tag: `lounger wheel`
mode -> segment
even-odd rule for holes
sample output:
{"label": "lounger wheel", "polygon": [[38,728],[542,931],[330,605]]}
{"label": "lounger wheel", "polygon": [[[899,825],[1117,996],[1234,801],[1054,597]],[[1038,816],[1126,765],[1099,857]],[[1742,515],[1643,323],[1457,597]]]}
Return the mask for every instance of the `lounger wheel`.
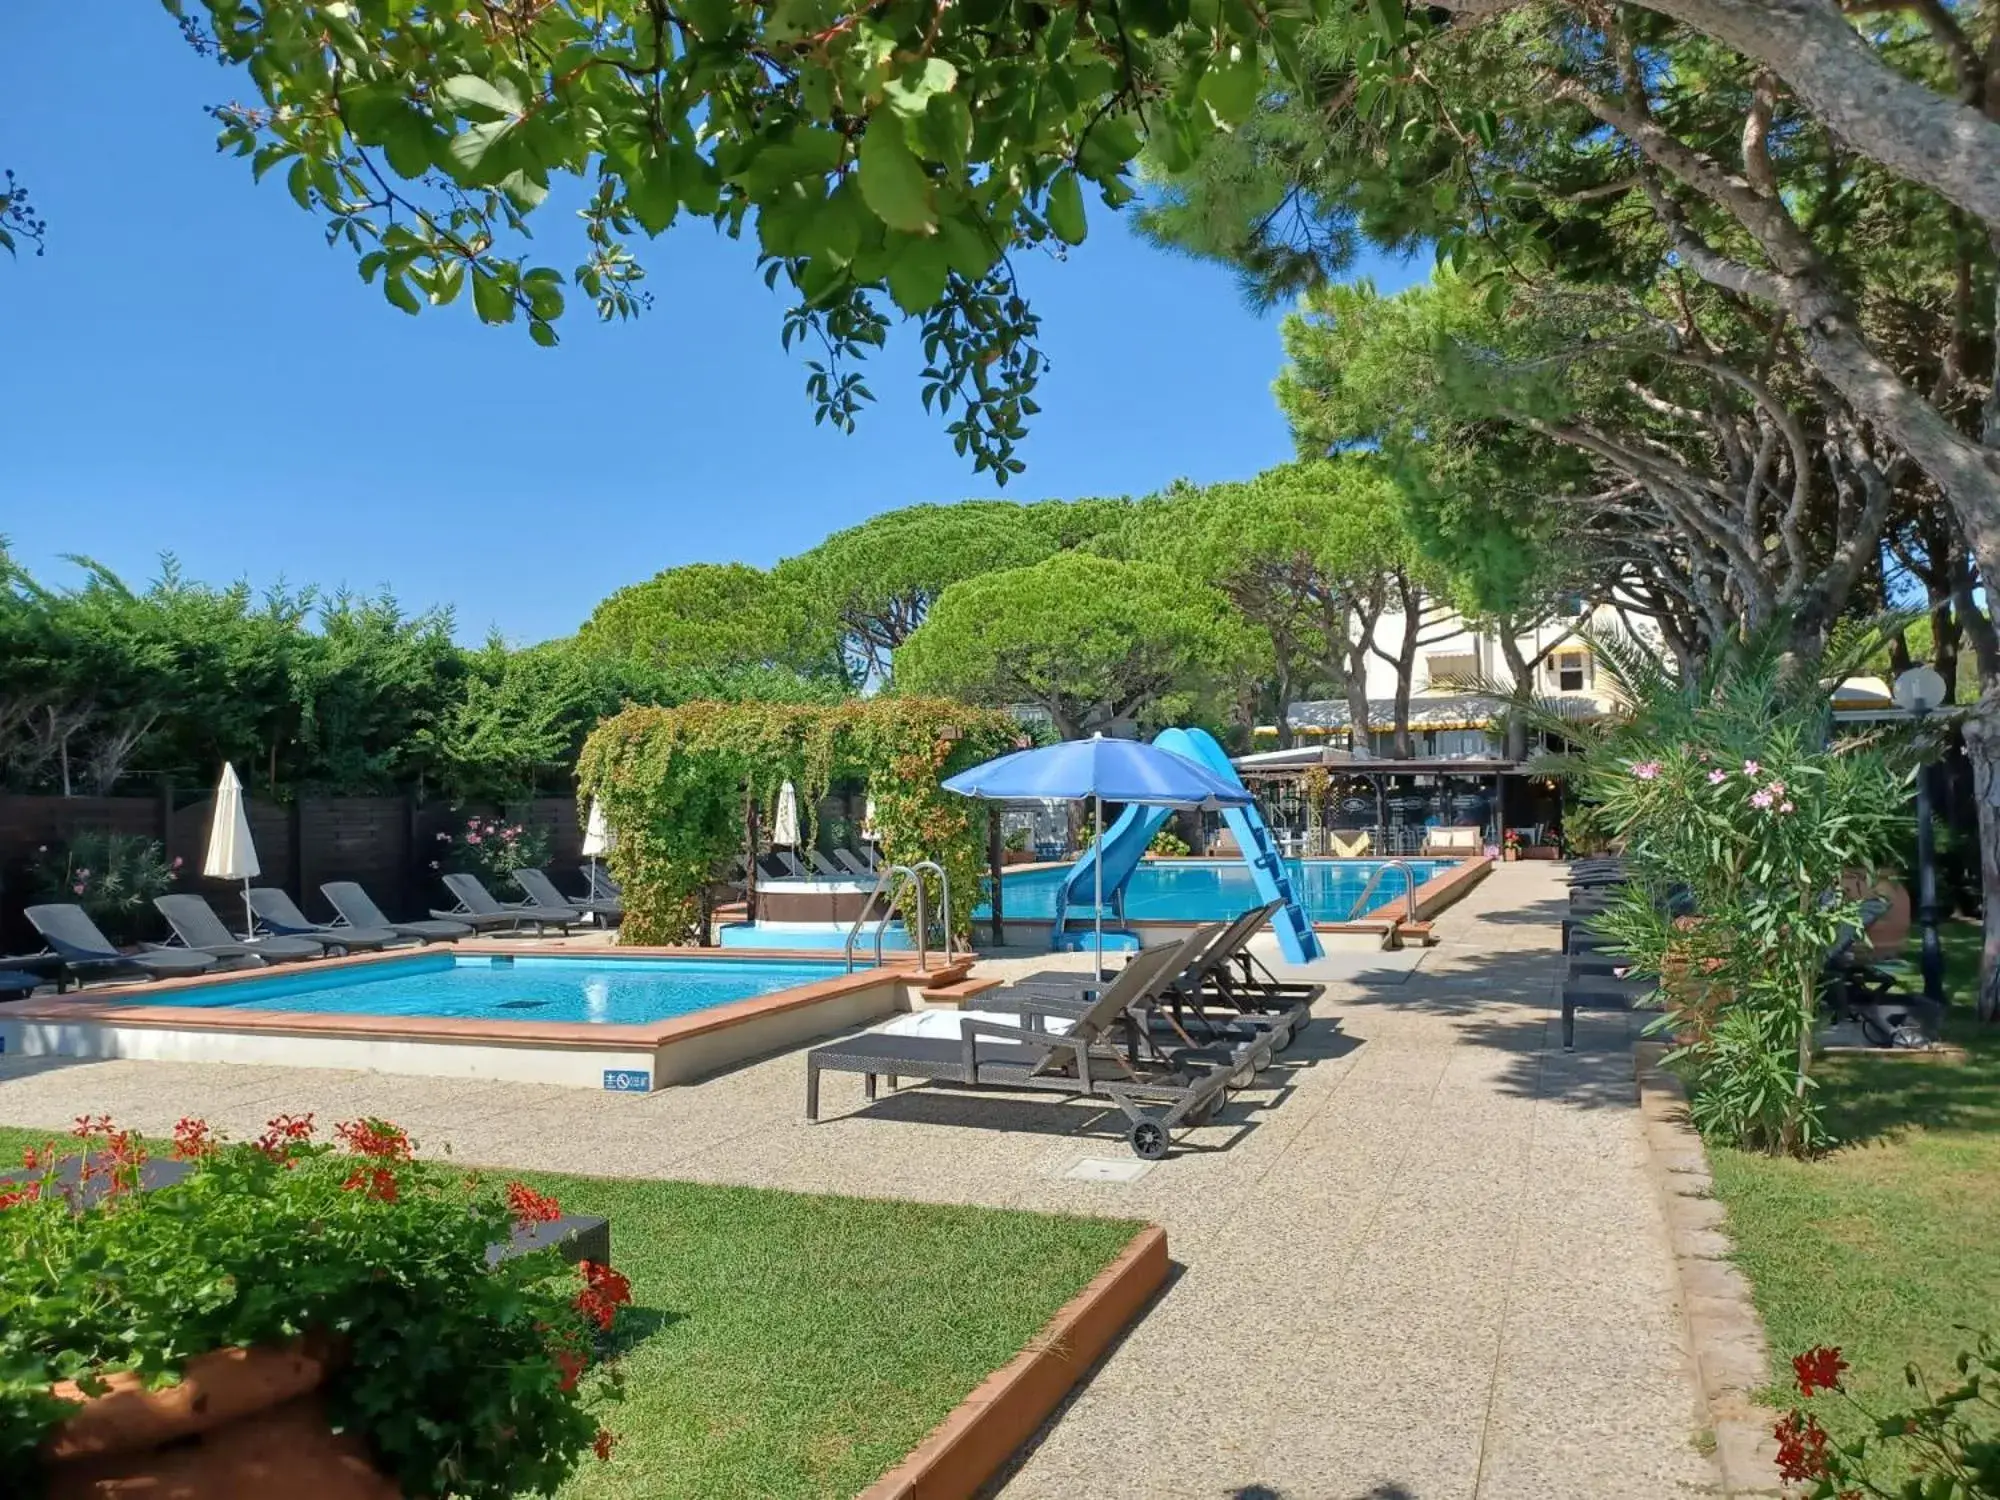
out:
{"label": "lounger wheel", "polygon": [[1279,1027],[1273,1041],[1273,1052],[1280,1053],[1286,1051],[1291,1045],[1296,1032],[1290,1027]]}
{"label": "lounger wheel", "polygon": [[1170,1133],[1164,1125],[1157,1121],[1145,1120],[1134,1124],[1129,1131],[1128,1138],[1133,1153],[1142,1160],[1151,1161],[1161,1160],[1167,1155],[1170,1144]]}
{"label": "lounger wheel", "polygon": [[1186,1122],[1191,1127],[1199,1127],[1210,1123],[1220,1111],[1222,1100],[1219,1095],[1208,1099],[1188,1116]]}

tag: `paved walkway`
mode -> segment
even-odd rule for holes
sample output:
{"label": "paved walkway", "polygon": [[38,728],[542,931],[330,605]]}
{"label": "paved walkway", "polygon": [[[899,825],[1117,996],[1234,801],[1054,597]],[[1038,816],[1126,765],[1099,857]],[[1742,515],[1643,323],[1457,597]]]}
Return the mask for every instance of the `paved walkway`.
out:
{"label": "paved walkway", "polygon": [[279,1110],[390,1117],[464,1162],[1129,1215],[1165,1224],[1180,1275],[1004,1483],[1005,1498],[1187,1497],[1191,1500],[1595,1500],[1715,1494],[1713,1468],[1696,1448],[1698,1422],[1666,1236],[1637,1125],[1624,1017],[1586,1017],[1575,1056],[1561,1054],[1550,1006],[1561,886],[1553,866],[1504,865],[1438,924],[1439,945],[1418,955],[1340,954],[1326,964],[1325,1021],[1175,1156],[1125,1183],[1079,1179],[1092,1163],[1134,1166],[1114,1117],[1075,1103],[908,1090],[864,1107],[859,1080],[828,1075],[820,1126],[802,1122],[803,1062],[793,1051],[695,1086],[634,1098],[561,1089],[224,1064],[0,1062],[0,1123],[48,1126],[89,1110],[158,1132],[189,1112],[246,1135]]}

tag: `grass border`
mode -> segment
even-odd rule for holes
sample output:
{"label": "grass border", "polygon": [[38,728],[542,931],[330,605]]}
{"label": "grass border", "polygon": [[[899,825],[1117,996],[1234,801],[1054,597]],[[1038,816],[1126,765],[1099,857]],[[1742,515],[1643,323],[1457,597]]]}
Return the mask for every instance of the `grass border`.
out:
{"label": "grass border", "polygon": [[1117,1257],[1051,1319],[1019,1355],[986,1378],[901,1461],[862,1493],[858,1500],[969,1500],[1039,1428],[1111,1343],[1134,1321],[1167,1277],[1169,1266],[1165,1230],[1149,1225],[1133,1237]]}

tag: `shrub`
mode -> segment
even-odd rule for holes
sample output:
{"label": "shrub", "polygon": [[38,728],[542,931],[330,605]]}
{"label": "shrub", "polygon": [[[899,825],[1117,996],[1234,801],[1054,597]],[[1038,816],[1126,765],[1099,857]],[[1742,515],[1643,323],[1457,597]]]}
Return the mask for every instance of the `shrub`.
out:
{"label": "shrub", "polygon": [[518,819],[472,814],[456,835],[440,831],[438,841],[441,853],[433,867],[444,871],[470,873],[489,883],[497,883],[518,869],[541,869],[549,859],[550,843],[547,831]]}
{"label": "shrub", "polygon": [[[1594,738],[1566,769],[1593,805],[1589,826],[1623,845],[1631,879],[1593,926],[1633,961],[1634,974],[1661,979],[1667,1014],[1656,1025],[1673,1033],[1676,1044],[1666,1060],[1688,1076],[1697,1126],[1748,1148],[1805,1154],[1823,1138],[1810,1071],[1824,963],[1846,930],[1860,927],[1860,896],[1872,881],[1847,881],[1891,855],[1906,820],[1907,780],[1877,744],[1833,738],[1828,684],[1767,642],[1720,653],[1702,680],[1684,683],[1649,666],[1629,642],[1601,641],[1598,660],[1611,663],[1633,708],[1628,719]],[[1838,677],[1843,653],[1831,652],[1821,671]]]}
{"label": "shrub", "polygon": [[78,832],[65,844],[41,847],[31,868],[30,885],[38,901],[79,904],[112,942],[124,943],[138,940],[157,920],[152,898],[170,891],[183,864],[181,858],[168,859],[160,842],[140,836],[97,832]]}
{"label": "shrub", "polygon": [[[552,1491],[594,1444],[609,1447],[586,1408],[587,1395],[615,1394],[615,1372],[602,1369],[586,1391],[583,1373],[628,1288],[608,1267],[567,1268],[550,1250],[487,1266],[486,1247],[505,1238],[512,1222],[554,1218],[556,1204],[518,1183],[501,1192],[413,1159],[409,1137],[384,1121],[357,1120],[335,1127],[336,1145],[314,1141],[312,1116],[275,1118],[256,1143],[226,1144],[197,1119],[176,1127],[172,1153],[194,1167],[183,1183],[147,1192],[135,1190],[148,1143],[104,1118],[78,1120],[78,1142],[27,1153],[44,1175],[0,1193],[0,1476],[31,1474],[43,1435],[71,1409],[50,1394],[50,1383],[72,1378],[93,1394],[107,1373],[130,1370],[161,1384],[197,1353],[315,1336],[334,1341],[340,1360],[325,1392],[331,1419],[367,1439],[379,1464],[410,1497],[499,1497]],[[65,1191],[51,1169],[64,1150],[84,1151],[84,1192]]]}
{"label": "shrub", "polygon": [[1179,857],[1188,855],[1191,851],[1190,845],[1167,826],[1163,826],[1155,835],[1148,847],[1148,853],[1155,856]]}

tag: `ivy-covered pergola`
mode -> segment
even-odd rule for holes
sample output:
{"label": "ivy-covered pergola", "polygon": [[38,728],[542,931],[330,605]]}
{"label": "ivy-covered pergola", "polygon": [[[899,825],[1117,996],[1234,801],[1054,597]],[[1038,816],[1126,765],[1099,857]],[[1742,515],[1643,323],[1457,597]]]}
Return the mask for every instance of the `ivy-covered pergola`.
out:
{"label": "ivy-covered pergola", "polygon": [[866,781],[883,858],[896,864],[931,859],[944,867],[959,898],[952,916],[965,937],[985,856],[986,810],[941,788],[941,779],[1017,746],[1021,728],[1010,715],[942,699],[884,696],[825,705],[698,701],[667,708],[634,705],[601,722],[585,742],[576,773],[581,804],[597,796],[617,839],[608,861],[623,890],[625,938],[641,945],[705,940],[703,895],[733,857],[745,851],[752,817],[769,820],[784,782],[793,782],[807,820],[836,781]]}

